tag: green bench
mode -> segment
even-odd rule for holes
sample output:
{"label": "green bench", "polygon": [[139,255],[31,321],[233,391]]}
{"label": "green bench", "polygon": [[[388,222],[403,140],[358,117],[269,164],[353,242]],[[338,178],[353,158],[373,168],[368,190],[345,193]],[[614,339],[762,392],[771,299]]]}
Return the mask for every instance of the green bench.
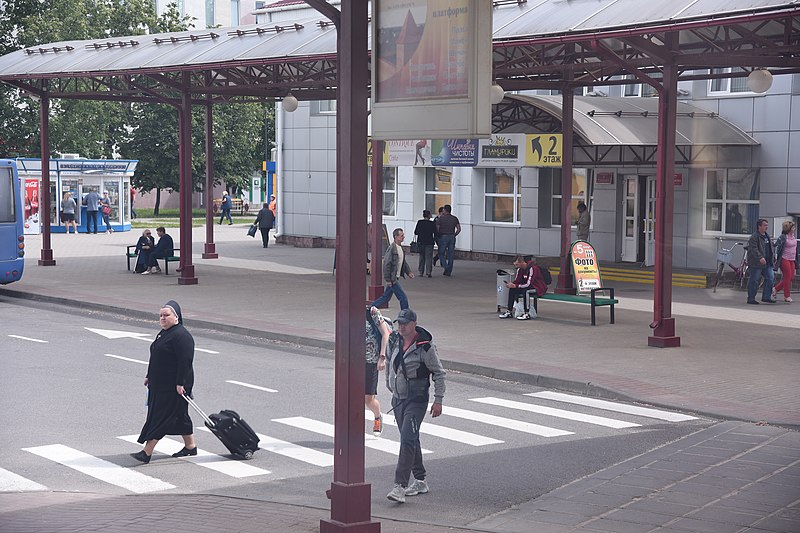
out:
{"label": "green bench", "polygon": [[[136,252],[136,245],[128,245],[126,253],[127,263],[127,267],[128,271],[131,271],[131,260],[139,255]],[[174,255],[164,258],[157,258],[165,261],[165,267],[164,269],[165,275],[169,275],[169,266],[168,266],[170,262],[179,262],[180,260],[179,255]]]}
{"label": "green bench", "polygon": [[[589,295],[578,295],[549,293],[539,296],[533,291],[528,291],[528,298],[533,300],[533,308],[538,312],[538,300],[551,300],[591,305],[591,326],[596,325],[596,307],[609,306],[610,314],[610,323],[615,324],[615,312],[614,305],[620,302],[614,297],[614,288],[597,288],[591,290]],[[602,296],[598,297],[597,292],[608,292],[608,297]]]}

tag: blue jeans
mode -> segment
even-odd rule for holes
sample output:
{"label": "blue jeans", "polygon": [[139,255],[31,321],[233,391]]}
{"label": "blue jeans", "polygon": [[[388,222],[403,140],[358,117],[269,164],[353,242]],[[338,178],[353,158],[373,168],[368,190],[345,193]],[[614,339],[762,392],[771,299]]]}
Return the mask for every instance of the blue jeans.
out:
{"label": "blue jeans", "polygon": [[768,265],[755,268],[749,268],[750,276],[748,284],[748,301],[754,301],[761,275],[763,275],[765,280],[762,293],[762,300],[770,300],[774,283],[774,272],[772,266]]}
{"label": "blue jeans", "polygon": [[412,471],[415,479],[424,480],[426,476],[426,471],[423,463],[421,446],[419,438],[419,429],[427,410],[427,402],[414,402],[406,401],[393,397],[392,401],[396,422],[400,432],[400,449],[394,482],[404,487],[408,486],[409,478]]}
{"label": "blue jeans", "polygon": [[454,234],[441,234],[439,242],[439,252],[441,265],[448,274],[452,272],[454,259],[456,235]]}
{"label": "blue jeans", "polygon": [[[86,233],[97,233],[98,229],[98,221],[97,219],[98,211],[90,211],[86,210]],[[95,227],[92,231],[92,224]]]}
{"label": "blue jeans", "polygon": [[407,309],[409,306],[407,297],[398,280],[391,285],[387,285],[385,286],[383,295],[373,301],[371,305],[379,308],[385,304],[388,303],[392,295],[395,295],[399,301],[401,309]]}

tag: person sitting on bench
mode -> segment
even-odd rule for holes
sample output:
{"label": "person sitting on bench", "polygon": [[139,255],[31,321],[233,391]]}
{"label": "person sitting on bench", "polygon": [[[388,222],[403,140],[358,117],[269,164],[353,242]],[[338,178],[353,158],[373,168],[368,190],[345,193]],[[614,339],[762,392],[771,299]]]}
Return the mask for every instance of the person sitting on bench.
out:
{"label": "person sitting on bench", "polygon": [[547,285],[544,280],[540,269],[536,264],[536,260],[531,256],[527,256],[517,255],[513,263],[516,268],[516,274],[515,279],[511,282],[506,282],[506,285],[509,289],[508,293],[507,310],[498,317],[503,319],[512,317],[512,312],[514,303],[520,295],[523,299],[524,313],[516,318],[519,320],[527,320],[531,319],[529,311],[529,303],[526,293],[530,290],[534,290],[539,294],[544,294],[547,290]]}
{"label": "person sitting on bench", "polygon": [[166,233],[165,227],[158,227],[156,231],[159,238],[158,242],[152,251],[149,256],[148,268],[142,273],[144,275],[161,272],[161,270],[157,263],[157,259],[165,259],[174,256],[174,243],[172,237]]}

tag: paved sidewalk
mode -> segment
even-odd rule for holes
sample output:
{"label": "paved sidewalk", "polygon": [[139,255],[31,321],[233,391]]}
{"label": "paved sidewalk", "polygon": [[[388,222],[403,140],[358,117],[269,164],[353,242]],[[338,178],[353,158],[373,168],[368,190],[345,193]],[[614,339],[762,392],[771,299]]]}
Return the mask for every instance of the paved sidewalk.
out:
{"label": "paved sidewalk", "polygon": [[[800,304],[745,306],[745,293],[732,290],[675,289],[673,310],[683,347],[675,349],[648,348],[646,341],[652,316],[652,286],[615,283],[619,299],[616,325],[609,325],[607,312],[599,310],[597,327],[589,326],[589,307],[542,301],[539,319],[525,322],[496,319],[495,270],[511,266],[457,260],[451,279],[435,269],[434,277],[402,282],[423,325],[431,330],[448,368],[608,398],[623,398],[732,419],[800,427],[798,321]],[[600,472],[462,529],[381,519],[382,531],[433,533],[451,531],[537,532],[596,531],[800,531],[800,433],[771,425],[726,421]],[[157,308],[171,298],[181,303],[190,328],[208,328],[333,349],[335,279],[331,274],[333,250],[272,245],[266,250],[245,235],[246,226],[215,226],[218,260],[201,260],[204,229],[194,230],[197,286],[178,286],[176,275],[137,276],[127,272],[123,246],[134,242],[138,233],[88,236],[52,235],[56,267],[37,267],[40,238],[27,238],[29,259],[22,282],[0,289],[0,303],[12,295],[148,320],[157,328]],[[0,532],[85,531],[128,531],[145,528],[156,519],[164,529],[188,526],[197,531],[270,531],[295,533],[318,530],[319,519],[330,516],[327,510],[205,495],[174,495],[110,497],[88,494],[30,493],[0,495]],[[394,300],[387,315],[395,315],[399,307]],[[417,256],[409,256],[414,270]]]}

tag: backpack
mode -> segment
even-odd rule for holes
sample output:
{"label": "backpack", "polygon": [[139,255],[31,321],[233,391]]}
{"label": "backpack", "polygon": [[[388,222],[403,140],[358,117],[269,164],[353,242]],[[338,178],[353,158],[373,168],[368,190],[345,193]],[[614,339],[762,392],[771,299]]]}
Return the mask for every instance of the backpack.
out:
{"label": "backpack", "polygon": [[546,266],[539,266],[542,276],[546,284],[549,285],[552,283],[552,277],[549,271]]}

